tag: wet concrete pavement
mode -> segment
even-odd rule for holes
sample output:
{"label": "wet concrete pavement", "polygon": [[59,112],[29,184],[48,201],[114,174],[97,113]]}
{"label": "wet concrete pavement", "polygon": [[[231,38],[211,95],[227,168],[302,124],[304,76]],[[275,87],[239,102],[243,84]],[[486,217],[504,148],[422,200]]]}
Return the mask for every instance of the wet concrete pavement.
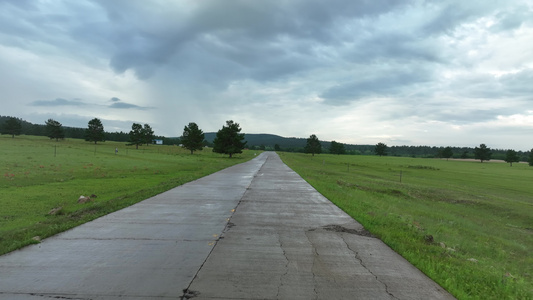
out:
{"label": "wet concrete pavement", "polygon": [[449,294],[376,238],[368,236],[361,226],[321,195],[282,162],[275,153],[267,152],[250,161],[230,168],[176,188],[132,206],[20,250],[0,257],[0,299],[205,299],[454,299]]}

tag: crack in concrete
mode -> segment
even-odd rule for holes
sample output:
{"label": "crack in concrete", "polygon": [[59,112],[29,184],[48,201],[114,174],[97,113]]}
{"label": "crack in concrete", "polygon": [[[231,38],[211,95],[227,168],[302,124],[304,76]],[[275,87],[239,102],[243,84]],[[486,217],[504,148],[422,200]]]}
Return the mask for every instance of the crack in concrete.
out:
{"label": "crack in concrete", "polygon": [[319,299],[318,298],[318,295],[316,275],[314,271],[315,265],[315,263],[318,258],[319,254],[316,248],[312,242],[307,232],[314,231],[314,229],[312,229],[310,230],[305,231],[305,234],[312,249],[314,253],[313,257],[313,261],[311,269],[311,272],[313,276],[313,280],[314,284],[313,291],[315,295],[315,300]]}
{"label": "crack in concrete", "polygon": [[349,250],[353,253],[356,260],[359,261],[360,265],[367,270],[370,274],[374,276],[376,280],[384,286],[386,293],[394,299],[400,299],[396,297],[388,290],[388,287],[386,283],[380,280],[378,276],[373,273],[364,263],[362,259],[359,256],[358,252],[352,249],[345,239],[343,234],[341,231],[340,235],[343,241],[346,245]]}
{"label": "crack in concrete", "polygon": [[92,300],[92,298],[86,298],[76,297],[72,295],[63,294],[43,293],[31,293],[19,292],[21,293],[13,292],[0,292],[0,295],[28,295],[43,298],[61,299],[74,300]]}
{"label": "crack in concrete", "polygon": [[279,299],[280,290],[283,285],[283,277],[287,275],[289,271],[289,265],[290,261],[284,248],[283,247],[283,243],[281,239],[281,236],[279,232],[277,232],[279,244],[280,244],[280,248],[282,251],[286,261],[285,268],[285,273],[281,275],[279,279],[279,283],[276,296],[276,299]]}
{"label": "crack in concrete", "polygon": [[47,298],[59,299],[76,300],[91,300],[91,298],[84,298],[74,297],[64,296],[52,295],[40,294],[30,293],[30,295],[35,296]]}

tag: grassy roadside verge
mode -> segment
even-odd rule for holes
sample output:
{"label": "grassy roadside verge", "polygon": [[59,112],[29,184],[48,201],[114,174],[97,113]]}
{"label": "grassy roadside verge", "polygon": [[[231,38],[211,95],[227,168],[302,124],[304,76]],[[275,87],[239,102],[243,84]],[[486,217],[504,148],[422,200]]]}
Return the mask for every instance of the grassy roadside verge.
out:
{"label": "grassy roadside verge", "polygon": [[[14,138],[0,135],[0,152],[2,156],[0,163],[0,255],[36,242],[35,237],[45,238],[138,202],[180,185],[253,158],[255,151],[247,151],[231,159],[226,156],[213,153],[210,148],[191,155],[189,151],[176,146],[154,145],[139,147],[138,150],[123,143],[107,142],[95,145],[81,140],[72,139],[56,142],[43,137],[21,136]],[[95,194],[94,201],[78,205],[77,200],[81,195],[88,196]],[[62,208],[55,214],[48,214],[53,208]]]}
{"label": "grassy roadside verge", "polygon": [[533,246],[533,169],[524,164],[487,163],[389,157],[320,155],[313,157],[302,154],[280,153],[282,160],[325,196],[361,223],[370,231],[459,299],[533,299],[533,257],[531,253]]}

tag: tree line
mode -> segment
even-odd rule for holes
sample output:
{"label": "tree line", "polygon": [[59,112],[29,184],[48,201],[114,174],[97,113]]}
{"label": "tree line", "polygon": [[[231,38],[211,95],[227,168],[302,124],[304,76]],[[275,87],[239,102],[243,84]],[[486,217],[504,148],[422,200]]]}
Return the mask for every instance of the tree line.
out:
{"label": "tree line", "polygon": [[[317,136],[313,134],[308,139],[288,138],[283,138],[291,143],[269,145],[265,145],[256,141],[260,145],[245,145],[251,149],[309,153],[313,154],[323,153],[355,155],[383,155],[409,157],[479,159],[481,162],[493,159],[503,160],[510,163],[522,161],[531,162],[533,150],[528,152],[500,149],[489,149],[485,151],[491,154],[484,157],[480,155],[479,149],[489,148],[483,144],[476,148],[462,147],[397,146],[390,147],[383,143],[379,143],[375,145],[352,145],[340,143],[334,141],[328,142],[319,140]],[[156,136],[149,125],[134,123],[130,132],[105,132],[102,123],[96,118],[90,121],[87,128],[65,127],[55,120],[51,119],[47,120],[44,125],[30,123],[17,118],[0,116],[0,133],[14,136],[22,134],[30,135],[47,136],[54,139],[73,138],[85,139],[94,142],[110,140],[111,141],[125,142],[131,145],[151,144],[155,139],[162,140],[164,144],[186,145],[189,136],[199,138],[196,134],[199,129],[195,122],[184,127],[193,126],[183,132],[182,136],[177,138],[169,138],[162,136]],[[200,141],[195,140],[194,150],[187,148],[193,152],[207,146],[215,148],[216,135],[212,142],[207,142],[203,135]],[[236,123],[227,124],[222,127],[234,128]],[[227,147],[241,147],[237,142],[235,145],[227,145]],[[244,133],[241,142],[245,146]]]}
{"label": "tree line", "polygon": [[[0,117],[0,133],[10,135],[13,137],[23,134],[46,136],[57,141],[64,139],[65,137],[76,138],[82,138],[95,144],[108,140],[107,137],[121,137],[118,139],[108,139],[121,142],[127,142],[127,145],[134,145],[137,150],[139,146],[144,144],[148,145],[153,143],[158,138],[149,124],[142,125],[138,123],[133,123],[129,133],[111,134],[105,132],[104,127],[100,119],[94,118],[89,121],[86,129],[65,127],[59,122],[53,119],[48,119],[44,125],[39,125],[35,127],[30,123],[14,117]],[[235,154],[241,153],[246,144],[239,124],[230,119],[217,133],[215,138],[212,144],[213,148],[213,152],[228,154],[230,158]],[[178,139],[166,140],[178,144],[187,149],[193,154],[196,150],[202,150],[207,144],[205,140],[203,132],[196,123],[190,122],[184,129],[182,136]],[[163,141],[166,138],[160,137]],[[34,131],[37,127],[39,131]]]}
{"label": "tree line", "polygon": [[[521,161],[527,161],[531,167],[533,164],[533,149],[529,151],[529,155],[520,151],[519,152],[509,149],[504,151],[504,155],[497,158],[503,160],[512,166],[513,163],[517,163]],[[480,144],[480,146],[473,149],[473,159],[480,160],[481,164],[485,161],[490,161],[493,157],[493,151],[484,144]],[[305,153],[309,153],[313,156],[322,152],[322,146],[316,135],[312,134],[307,140],[304,150]],[[447,159],[456,157],[453,148],[449,146],[447,147],[437,149],[439,150],[431,157],[438,158],[445,158]],[[346,154],[346,150],[343,144],[333,141],[332,141],[329,149],[329,153],[334,154]],[[373,150],[375,155],[382,156],[387,156],[389,153],[389,147],[381,142],[375,145]],[[466,159],[471,157],[466,149],[460,153],[459,158]]]}

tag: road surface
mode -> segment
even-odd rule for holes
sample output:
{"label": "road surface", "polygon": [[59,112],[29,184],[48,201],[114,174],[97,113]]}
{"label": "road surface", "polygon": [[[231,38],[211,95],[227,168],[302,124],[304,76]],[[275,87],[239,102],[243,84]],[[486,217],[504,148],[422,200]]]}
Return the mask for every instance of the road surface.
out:
{"label": "road surface", "polygon": [[298,175],[284,164],[275,152],[264,152],[252,161],[237,165],[166,192],[124,209],[44,240],[40,244],[27,247],[0,257],[0,299],[119,299],[123,300],[154,299],[448,299],[455,299],[435,283],[376,238],[371,237],[361,226],[311,187]]}

